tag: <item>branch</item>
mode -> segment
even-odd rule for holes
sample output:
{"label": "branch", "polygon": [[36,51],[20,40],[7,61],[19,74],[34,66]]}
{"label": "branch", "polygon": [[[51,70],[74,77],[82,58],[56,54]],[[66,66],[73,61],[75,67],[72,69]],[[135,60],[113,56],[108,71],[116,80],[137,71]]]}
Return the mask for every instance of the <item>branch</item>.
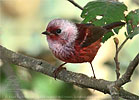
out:
{"label": "branch", "polygon": [[110,92],[112,99],[113,100],[119,100],[119,92],[118,88],[115,87],[115,84],[111,84],[109,87]]}
{"label": "branch", "polygon": [[116,81],[116,86],[120,87],[121,86],[128,82],[130,82],[130,79],[136,67],[138,66],[139,62],[139,52],[131,63],[130,61],[130,63],[125,73],[126,74],[123,74],[121,78]]}
{"label": "branch", "polygon": [[13,99],[22,100],[26,100],[26,97],[25,99],[24,95],[21,90],[18,82],[15,74],[14,71],[10,65],[6,62],[4,62],[4,67],[3,65],[2,69],[7,77],[8,83],[7,84],[11,86],[6,88],[8,88],[11,93],[12,91],[14,96],[12,97]]}
{"label": "branch", "polygon": [[[49,76],[54,77],[53,72],[53,71],[57,68],[51,65],[47,62],[43,60],[37,59],[30,57],[17,53],[16,53],[5,48],[1,46],[0,47],[0,59],[2,59],[8,61],[10,63],[18,65],[26,68],[38,72],[45,74]],[[57,76],[57,78],[63,81],[77,85],[81,87],[89,88],[97,90],[101,92],[110,94],[110,90],[109,86],[112,84],[116,84],[114,83],[116,82],[108,81],[101,79],[90,78],[87,76],[83,74],[79,73],[77,73],[65,70],[61,70]],[[128,92],[121,88],[119,88],[119,96],[126,99],[136,100],[139,99],[139,96],[133,94]],[[132,63],[137,63],[137,61],[135,60],[133,60]]]}
{"label": "branch", "polygon": [[83,10],[83,8],[75,2],[72,0],[68,0],[69,2],[73,4],[73,5],[77,7],[81,10]]}

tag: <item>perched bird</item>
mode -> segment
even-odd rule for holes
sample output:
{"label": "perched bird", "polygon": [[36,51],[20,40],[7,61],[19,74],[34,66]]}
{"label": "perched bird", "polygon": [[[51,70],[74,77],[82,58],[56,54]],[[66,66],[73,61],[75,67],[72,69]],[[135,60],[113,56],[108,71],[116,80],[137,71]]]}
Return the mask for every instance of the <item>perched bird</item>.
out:
{"label": "perched bird", "polygon": [[55,79],[60,70],[64,69],[61,67],[67,63],[78,63],[89,62],[91,66],[94,76],[95,79],[96,77],[93,68],[92,63],[91,63],[98,51],[101,46],[101,42],[103,35],[110,31],[114,28],[120,26],[122,26],[126,23],[122,22],[115,22],[101,27],[99,26],[95,26],[91,24],[78,24],[71,22],[67,20],[61,19],[55,19],[50,22],[49,23],[46,29],[47,30],[42,33],[43,34],[47,35],[47,39],[49,46],[49,47],[54,55],[55,55],[55,57],[61,60],[66,63],[61,64],[54,72],[55,77]]}

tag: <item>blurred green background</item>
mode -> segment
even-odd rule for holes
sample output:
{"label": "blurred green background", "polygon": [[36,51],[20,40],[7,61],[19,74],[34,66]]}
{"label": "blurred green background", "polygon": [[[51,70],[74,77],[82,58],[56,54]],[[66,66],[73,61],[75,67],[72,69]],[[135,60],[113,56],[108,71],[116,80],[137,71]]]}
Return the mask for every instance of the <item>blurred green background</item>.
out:
{"label": "blurred green background", "polygon": [[[43,59],[56,66],[60,65],[61,62],[53,56],[49,49],[46,39],[46,37],[41,34],[46,28],[48,22],[55,18],[62,18],[71,20],[75,22],[80,22],[83,20],[80,18],[81,10],[75,7],[70,3],[66,0],[0,0],[0,44],[7,48],[16,52],[19,52],[26,55],[41,59]],[[19,84],[21,89],[25,96],[28,100],[32,99],[36,99],[55,100],[55,99],[62,100],[72,99],[91,100],[111,100],[110,96],[97,91],[96,90],[80,88],[71,84],[66,83],[47,76],[15,65],[11,65],[16,75],[16,80]],[[115,53],[115,46],[113,40],[114,37],[111,37],[108,41],[103,44],[93,62],[95,72],[97,78],[99,78],[113,81],[116,79],[115,72],[115,65],[113,60]],[[135,36],[132,40],[129,40],[121,51],[119,55],[119,59],[121,67],[120,73],[123,74],[125,71],[129,63],[135,56],[138,52],[139,48],[138,43],[139,36]],[[12,82],[11,76],[7,76],[6,74],[9,70],[0,62],[0,98],[3,100],[15,100],[12,98],[14,89],[10,89]],[[132,81],[124,86],[125,89],[135,94],[139,95],[139,68],[138,66],[132,77]],[[82,64],[67,64],[66,67],[69,70],[80,73],[83,73],[89,76],[92,76],[91,66],[87,63]],[[138,0],[119,0],[123,2],[127,5],[129,11],[139,8],[139,4]],[[125,27],[120,31],[120,35],[114,35],[120,39],[120,44],[125,38],[124,33]],[[84,5],[91,0],[74,0],[82,6],[86,6]]]}

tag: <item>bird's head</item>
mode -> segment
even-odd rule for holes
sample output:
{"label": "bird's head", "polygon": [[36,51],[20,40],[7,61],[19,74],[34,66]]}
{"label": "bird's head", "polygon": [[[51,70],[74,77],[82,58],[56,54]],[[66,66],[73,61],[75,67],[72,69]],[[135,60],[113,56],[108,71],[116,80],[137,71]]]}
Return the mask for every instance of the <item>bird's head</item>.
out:
{"label": "bird's head", "polygon": [[55,19],[51,21],[50,21],[47,27],[45,32],[44,32],[41,34],[47,35],[48,42],[51,41],[55,42],[62,43],[62,44],[67,42],[71,43],[71,42],[75,41],[75,40],[77,36],[78,32],[76,24],[73,23],[67,20],[61,19]]}

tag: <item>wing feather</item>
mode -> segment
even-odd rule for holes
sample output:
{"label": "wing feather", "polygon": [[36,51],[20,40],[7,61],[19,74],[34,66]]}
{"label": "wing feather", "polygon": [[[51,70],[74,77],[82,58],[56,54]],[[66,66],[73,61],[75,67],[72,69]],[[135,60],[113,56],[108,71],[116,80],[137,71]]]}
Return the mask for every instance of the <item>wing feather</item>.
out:
{"label": "wing feather", "polygon": [[77,39],[76,39],[78,43],[79,43],[81,47],[86,47],[90,45],[100,39],[104,34],[108,32],[108,30],[102,27],[96,26],[94,26],[90,24],[76,24],[78,28],[78,34],[79,32]]}

